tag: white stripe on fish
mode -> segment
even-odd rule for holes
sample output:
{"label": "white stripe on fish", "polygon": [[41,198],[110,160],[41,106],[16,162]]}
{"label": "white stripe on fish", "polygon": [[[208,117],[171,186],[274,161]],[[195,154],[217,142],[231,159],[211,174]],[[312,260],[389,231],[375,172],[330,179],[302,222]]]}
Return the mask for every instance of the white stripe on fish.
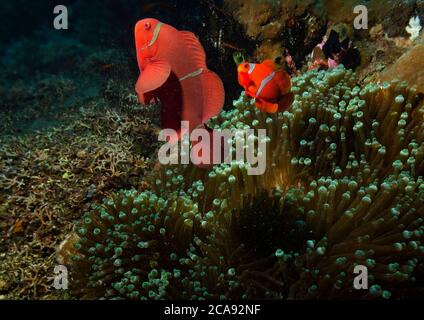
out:
{"label": "white stripe on fish", "polygon": [[256,66],[256,64],[250,63],[249,64],[249,69],[248,74],[252,74]]}
{"label": "white stripe on fish", "polygon": [[201,68],[197,70],[184,76],[180,78],[179,79],[180,82],[186,80],[186,79],[198,76],[203,73],[203,68]]}
{"label": "white stripe on fish", "polygon": [[153,36],[150,42],[147,47],[149,47],[153,45],[156,41],[159,35],[161,28],[163,24],[164,23],[159,22],[155,28],[153,34]]}
{"label": "white stripe on fish", "polygon": [[272,73],[262,80],[262,81],[258,90],[256,94],[256,96],[259,96],[261,92],[268,83],[274,78],[275,74],[275,72],[272,72]]}

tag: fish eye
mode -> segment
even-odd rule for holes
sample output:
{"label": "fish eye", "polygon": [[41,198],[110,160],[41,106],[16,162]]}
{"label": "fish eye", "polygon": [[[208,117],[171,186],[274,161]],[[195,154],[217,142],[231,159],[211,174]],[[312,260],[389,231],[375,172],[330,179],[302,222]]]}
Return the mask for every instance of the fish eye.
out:
{"label": "fish eye", "polygon": [[151,23],[150,22],[146,22],[144,26],[145,30],[147,31],[151,29]]}
{"label": "fish eye", "polygon": [[249,64],[247,63],[245,63],[244,66],[245,69],[248,69],[249,68]]}

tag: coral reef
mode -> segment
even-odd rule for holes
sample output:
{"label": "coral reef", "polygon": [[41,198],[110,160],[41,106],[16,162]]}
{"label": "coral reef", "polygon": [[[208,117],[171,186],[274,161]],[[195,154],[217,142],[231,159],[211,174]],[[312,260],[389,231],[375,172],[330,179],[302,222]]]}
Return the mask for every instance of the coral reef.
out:
{"label": "coral reef", "polygon": [[[407,298],[422,293],[424,250],[422,243],[424,198],[423,97],[403,82],[395,81],[378,85],[370,83],[362,88],[358,86],[355,74],[340,67],[329,71],[311,71],[293,79],[294,104],[289,111],[269,115],[256,110],[243,96],[235,103],[236,109],[222,113],[210,122],[209,126],[216,129],[235,128],[267,128],[267,170],[263,176],[247,176],[247,164],[234,161],[205,170],[191,166],[159,167],[148,177],[150,192],[123,191],[92,210],[76,229],[77,241],[69,263],[73,279],[89,286],[75,286],[86,297],[125,298],[273,298],[320,299],[343,298]],[[353,268],[359,264],[369,267],[370,290],[364,291],[353,290]],[[178,262],[171,262],[166,256],[178,250]],[[253,241],[267,229],[266,242]],[[165,216],[175,223],[166,226]],[[140,226],[141,219],[150,223]],[[184,239],[176,242],[169,239]]]}
{"label": "coral reef", "polygon": [[[359,0],[339,1],[328,0],[320,1],[255,1],[224,0],[224,4],[227,9],[244,29],[247,37],[256,41],[257,45],[252,54],[256,60],[285,58],[291,60],[287,65],[287,70],[296,75],[300,70],[305,71],[308,63],[313,67],[327,67],[327,57],[321,56],[314,56],[310,59],[313,49],[322,44],[324,37],[329,35],[331,30],[335,30],[341,37],[340,41],[346,38],[351,39],[350,52],[344,59],[343,63],[345,67],[354,69],[362,83],[379,80],[377,74],[385,68],[396,61],[412,44],[406,29],[411,17],[417,17],[414,22],[424,19],[424,2],[420,0],[396,1],[398,0],[365,2]],[[358,5],[365,5],[368,11],[368,29],[358,30],[353,27],[353,22],[357,15],[353,13],[353,8]],[[416,24],[412,29],[416,35],[418,28]],[[419,64],[414,68],[419,69]]]}
{"label": "coral reef", "polygon": [[[226,299],[271,298],[276,299],[387,298],[398,299],[424,296],[423,241],[424,183],[422,47],[424,34],[412,41],[406,28],[412,16],[424,22],[424,0],[367,2],[370,30],[353,30],[353,7],[364,2],[359,0],[288,1],[226,0],[221,2],[177,0],[143,3],[137,0],[101,1],[65,1],[79,17],[71,21],[71,29],[64,32],[51,29],[52,10],[49,2],[19,0],[0,3],[0,69],[0,299],[71,299],[75,298],[132,299]],[[199,35],[211,65],[223,78],[230,100],[240,95],[231,54],[238,50],[250,58],[286,60],[292,75],[296,101],[288,112],[270,115],[259,112],[243,95],[234,104],[235,108],[209,121],[208,127],[218,129],[267,128],[267,170],[263,176],[248,176],[248,165],[235,161],[206,170],[191,166],[159,166],[154,162],[158,124],[151,121],[158,118],[158,106],[139,106],[133,89],[137,74],[132,35],[134,23],[142,16],[152,16]],[[341,41],[348,37],[362,57],[356,75],[342,68],[303,73],[310,53],[332,29],[338,32]],[[56,263],[69,265],[71,291],[52,290],[52,277]],[[352,290],[353,268],[360,263],[369,268],[370,291]],[[22,6],[30,12],[22,22]],[[407,28],[417,35],[418,24]]]}
{"label": "coral reef", "polygon": [[[311,55],[311,61],[308,65],[309,70],[317,68],[328,69],[334,68],[341,64],[345,67],[351,69],[355,69],[360,63],[360,56],[359,51],[351,47],[351,42],[348,36],[342,34],[345,30],[349,31],[349,28],[343,28],[341,32],[335,31],[339,25],[332,27],[324,38],[323,42],[315,47]],[[345,38],[340,40],[340,33]],[[342,24],[341,27],[345,27]]]}
{"label": "coral reef", "polygon": [[411,17],[411,18],[407,27],[406,26],[406,30],[410,35],[410,39],[412,40],[416,40],[414,39],[418,38],[420,31],[422,28],[419,17],[417,16],[415,17]]}
{"label": "coral reef", "polygon": [[251,0],[247,1],[233,0],[224,1],[226,9],[231,12],[235,20],[239,22],[245,29],[247,37],[260,42],[255,54],[256,60],[272,59],[276,59],[285,55],[285,49],[287,49],[293,58],[299,68],[301,62],[304,58],[320,40],[326,28],[326,19],[322,18],[320,12],[313,5],[313,1],[261,1]]}
{"label": "coral reef", "polygon": [[[251,0],[247,1],[235,0],[226,0],[225,4],[236,20],[240,22],[245,28],[247,35],[252,38],[264,40],[274,40],[278,38],[286,27],[289,27],[292,19],[298,19],[306,14],[311,14],[307,24],[311,27],[315,24],[316,27],[323,23],[339,24],[340,23],[352,24],[356,16],[353,12],[353,8],[358,5],[366,5],[368,10],[369,24],[372,26],[381,23],[385,31],[389,37],[406,36],[407,34],[405,29],[412,14],[415,11],[422,15],[422,10],[423,4],[421,0],[411,0],[405,1],[391,0],[382,2],[376,1],[372,1],[365,3],[360,0],[346,0],[301,1],[297,0],[285,1],[263,1]],[[314,29],[307,33],[311,35],[319,29]]]}
{"label": "coral reef", "polygon": [[[0,278],[3,282],[0,293],[8,298],[25,298],[48,295],[53,298],[49,279],[53,273],[55,250],[58,244],[72,228],[73,223],[92,202],[100,201],[104,197],[111,194],[116,188],[128,188],[135,187],[143,189],[143,176],[152,164],[150,158],[155,151],[156,135],[156,128],[149,120],[153,113],[147,109],[140,109],[135,98],[118,110],[112,109],[100,110],[94,102],[77,112],[73,111],[61,117],[68,119],[66,124],[29,136],[19,137],[0,137],[0,231],[2,235],[0,239],[0,250],[2,254],[0,265],[1,274]],[[4,275],[8,278],[2,279],[4,270],[11,270]]]}

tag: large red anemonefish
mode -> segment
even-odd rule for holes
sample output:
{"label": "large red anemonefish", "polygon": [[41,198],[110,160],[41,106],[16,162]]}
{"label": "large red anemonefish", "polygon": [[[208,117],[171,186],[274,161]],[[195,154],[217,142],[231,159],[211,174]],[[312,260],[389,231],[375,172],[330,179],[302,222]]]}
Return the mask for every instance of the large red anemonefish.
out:
{"label": "large red anemonefish", "polygon": [[244,62],[238,66],[238,82],[244,89],[247,95],[255,100],[255,105],[262,111],[272,113],[283,111],[289,108],[293,102],[294,96],[292,92],[290,92],[291,86],[290,76],[283,70],[277,70],[275,64],[270,60],[266,60],[259,64],[257,64]]}
{"label": "large red anemonefish", "polygon": [[220,112],[224,103],[224,88],[220,77],[207,68],[205,52],[197,37],[190,31],[180,31],[169,25],[152,18],[146,18],[138,22],[135,27],[135,39],[138,65],[140,70],[140,75],[136,84],[136,92],[141,103],[149,103],[152,99],[159,98],[162,105],[162,127],[176,130],[180,139],[182,134],[181,121],[188,121],[190,125],[190,131],[202,126],[206,121]]}

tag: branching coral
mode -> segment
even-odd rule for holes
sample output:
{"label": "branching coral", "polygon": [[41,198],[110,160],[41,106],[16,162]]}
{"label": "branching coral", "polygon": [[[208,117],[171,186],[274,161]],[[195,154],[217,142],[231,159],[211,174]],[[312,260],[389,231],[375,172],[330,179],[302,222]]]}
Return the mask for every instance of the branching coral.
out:
{"label": "branching coral", "polygon": [[[379,85],[369,84],[362,88],[357,85],[355,74],[340,67],[330,71],[312,71],[292,80],[296,98],[290,110],[283,113],[263,114],[242,96],[235,104],[236,109],[222,113],[210,122],[210,127],[220,129],[267,129],[267,170],[263,176],[248,176],[248,164],[235,161],[215,166],[209,171],[191,166],[159,167],[149,178],[151,189],[162,204],[163,211],[147,204],[142,208],[133,200],[152,198],[152,193],[128,194],[135,198],[123,203],[116,200],[86,217],[87,226],[79,235],[87,238],[77,246],[81,263],[86,266],[95,265],[95,269],[73,267],[75,280],[87,273],[95,281],[99,271],[110,284],[123,282],[120,271],[137,270],[142,276],[137,285],[147,282],[152,268],[158,270],[156,276],[166,271],[166,283],[174,283],[172,267],[182,269],[182,282],[164,289],[163,295],[151,294],[139,288],[140,295],[123,296],[111,287],[87,291],[106,297],[249,298],[285,298],[308,299],[397,297],[404,298],[414,295],[420,288],[424,251],[422,240],[424,229],[424,159],[423,97],[404,83],[395,81]],[[153,233],[162,228],[165,215],[175,222],[184,218],[184,210],[172,203],[188,200],[195,218],[192,231],[176,244],[182,257],[190,260],[189,269],[169,264],[167,244],[159,246],[140,261],[131,261],[138,256],[137,242],[163,241],[164,237]],[[118,258],[114,248],[122,242],[115,228],[121,228],[134,237],[124,259],[125,269],[113,265]],[[144,224],[134,233],[128,224],[136,220],[126,220],[135,207],[137,219],[160,211],[158,219],[150,221],[156,231],[148,235]],[[358,264],[368,266],[370,287],[369,291],[353,290],[354,268]],[[160,248],[157,264],[152,267],[148,263]],[[176,222],[169,230],[165,227],[165,236],[174,235],[174,227],[182,223]],[[127,223],[118,222],[120,214]]]}
{"label": "branching coral", "polygon": [[408,33],[410,34],[410,39],[412,40],[416,40],[414,39],[418,38],[420,31],[422,28],[419,17],[418,16],[416,17],[411,17],[411,18],[407,27],[405,28]]}
{"label": "branching coral", "polygon": [[[52,287],[49,278],[53,273],[55,248],[65,234],[69,233],[73,224],[90,205],[90,203],[99,201],[118,187],[133,187],[144,188],[140,182],[145,171],[151,163],[149,159],[156,141],[155,128],[148,119],[150,115],[149,111],[131,108],[132,104],[124,106],[118,111],[112,109],[99,110],[94,102],[77,113],[71,110],[64,116],[68,119],[67,124],[28,136],[0,138],[0,234],[0,250],[1,254],[0,273],[5,272],[15,276],[0,280],[5,282],[4,288],[0,290],[0,294],[9,299],[21,298],[42,297],[51,298],[58,297],[60,293]],[[152,149],[143,147],[148,144]]]}

